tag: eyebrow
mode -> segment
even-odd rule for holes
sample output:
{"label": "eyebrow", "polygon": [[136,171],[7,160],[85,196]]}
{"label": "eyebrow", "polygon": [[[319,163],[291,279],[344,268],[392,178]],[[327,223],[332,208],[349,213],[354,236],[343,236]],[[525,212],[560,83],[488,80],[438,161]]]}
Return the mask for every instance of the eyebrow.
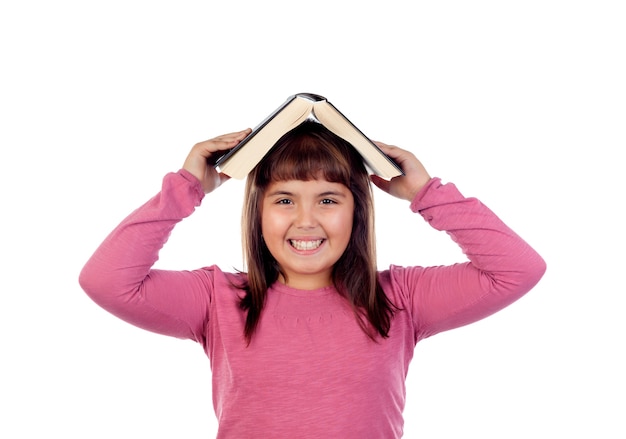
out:
{"label": "eyebrow", "polygon": [[345,197],[346,195],[345,193],[337,191],[326,191],[321,193],[317,196],[325,197],[323,196],[334,196]]}

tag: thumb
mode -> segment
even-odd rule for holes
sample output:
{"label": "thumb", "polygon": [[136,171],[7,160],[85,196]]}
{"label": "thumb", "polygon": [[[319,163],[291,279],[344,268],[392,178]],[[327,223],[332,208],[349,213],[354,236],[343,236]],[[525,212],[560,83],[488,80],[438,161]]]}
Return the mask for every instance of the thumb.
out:
{"label": "thumb", "polygon": [[373,174],[374,175],[370,175],[370,179],[373,184],[377,187],[383,191],[387,193],[390,193],[390,181],[383,178],[377,175]]}

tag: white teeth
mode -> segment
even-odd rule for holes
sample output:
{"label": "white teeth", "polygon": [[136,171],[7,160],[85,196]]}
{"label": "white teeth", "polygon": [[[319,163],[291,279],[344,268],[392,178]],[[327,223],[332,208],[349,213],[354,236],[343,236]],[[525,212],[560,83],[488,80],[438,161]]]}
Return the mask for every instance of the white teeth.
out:
{"label": "white teeth", "polygon": [[295,249],[300,250],[311,250],[315,249],[319,247],[323,241],[322,239],[318,239],[320,240],[308,241],[294,240],[290,240],[290,243]]}

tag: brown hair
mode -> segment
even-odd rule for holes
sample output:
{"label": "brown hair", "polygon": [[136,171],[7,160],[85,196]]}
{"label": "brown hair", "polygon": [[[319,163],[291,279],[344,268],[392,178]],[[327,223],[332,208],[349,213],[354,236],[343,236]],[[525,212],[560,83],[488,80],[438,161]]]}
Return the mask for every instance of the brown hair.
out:
{"label": "brown hair", "polygon": [[361,157],[351,144],[332,133],[320,124],[312,121],[306,121],[283,136],[248,176],[246,183],[242,221],[242,240],[248,273],[248,281],[244,288],[246,293],[239,306],[247,312],[244,334],[249,344],[256,327],[264,305],[267,290],[278,278],[282,270],[267,248],[261,234],[261,205],[265,190],[272,181],[325,179],[329,181],[343,184],[351,190],[354,198],[354,216],[350,241],[344,253],[333,267],[332,276],[334,286],[348,301],[354,309],[359,324],[372,340],[376,334],[387,338],[395,307],[389,300],[378,283],[377,276],[374,223],[373,196],[368,173]]}

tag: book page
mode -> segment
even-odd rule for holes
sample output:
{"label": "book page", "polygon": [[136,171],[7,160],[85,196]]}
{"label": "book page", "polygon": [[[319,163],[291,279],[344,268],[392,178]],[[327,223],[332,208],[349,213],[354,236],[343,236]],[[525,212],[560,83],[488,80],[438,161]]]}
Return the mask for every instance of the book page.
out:
{"label": "book page", "polygon": [[294,128],[305,120],[311,113],[312,102],[308,100],[300,98],[295,98],[281,110],[277,112],[265,123],[252,133],[238,145],[237,150],[223,161],[218,164],[220,171],[234,178],[243,179],[261,160],[280,138],[287,132]]}
{"label": "book page", "polygon": [[401,174],[400,169],[368,138],[328,101],[315,103],[313,110],[314,114],[319,121],[331,131],[352,144],[362,156],[367,166],[376,174],[385,178],[391,178]]}

